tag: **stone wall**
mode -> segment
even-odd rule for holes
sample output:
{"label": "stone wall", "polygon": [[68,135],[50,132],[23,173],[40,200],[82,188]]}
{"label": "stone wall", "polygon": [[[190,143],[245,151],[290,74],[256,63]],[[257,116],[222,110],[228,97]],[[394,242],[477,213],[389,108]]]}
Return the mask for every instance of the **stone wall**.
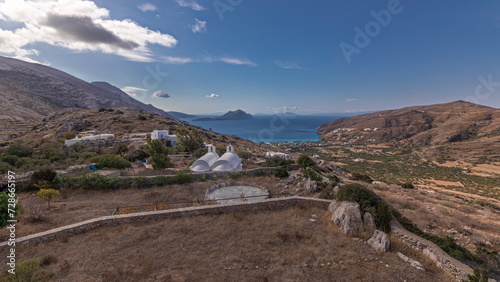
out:
{"label": "stone wall", "polygon": [[[327,200],[317,199],[301,197],[289,197],[285,198],[268,199],[256,202],[247,202],[230,204],[203,206],[157,211],[136,213],[101,217],[53,229],[43,232],[18,238],[16,240],[16,245],[25,245],[32,244],[81,233],[103,226],[115,225],[164,219],[204,215],[225,214],[230,213],[245,212],[266,211],[282,209],[296,206],[307,207],[314,207],[326,210],[331,201]],[[1,242],[0,247],[1,252],[8,247],[6,242]]]}
{"label": "stone wall", "polygon": [[473,274],[473,269],[450,256],[435,244],[406,230],[398,221],[394,220],[391,223],[391,234],[413,249],[420,251],[427,257],[431,259],[437,266],[452,276],[458,281],[466,280],[468,275],[469,274]]}

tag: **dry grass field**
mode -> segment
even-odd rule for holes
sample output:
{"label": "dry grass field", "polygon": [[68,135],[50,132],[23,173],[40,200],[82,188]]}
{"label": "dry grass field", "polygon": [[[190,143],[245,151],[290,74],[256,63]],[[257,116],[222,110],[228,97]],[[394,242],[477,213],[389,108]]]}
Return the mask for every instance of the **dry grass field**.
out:
{"label": "dry grass field", "polygon": [[[23,207],[23,211],[20,217],[20,221],[17,225],[17,236],[23,236],[82,221],[98,217],[111,215],[117,206],[144,205],[150,204],[154,201],[163,202],[186,202],[203,201],[207,189],[219,183],[231,181],[227,180],[209,181],[179,185],[169,185],[160,187],[144,188],[133,188],[107,191],[101,190],[74,190],[65,192],[51,203],[51,209],[47,211],[47,203],[37,198],[30,193],[21,193],[19,201]],[[279,194],[283,189],[283,181],[273,176],[264,176],[260,177],[241,177],[233,181],[248,183],[265,187],[273,194]],[[42,219],[35,222],[30,222],[31,213],[37,209]],[[192,203],[186,204],[175,204],[167,206],[168,209],[192,206]],[[8,233],[4,227],[0,232],[0,241],[6,240]]]}
{"label": "dry grass field", "polygon": [[303,208],[292,208],[273,212],[242,213],[172,219],[146,223],[128,224],[112,227],[104,227],[82,234],[35,245],[18,248],[19,260],[51,258],[37,272],[51,281],[263,281],[450,281],[448,277],[421,258],[408,254],[424,264],[425,271],[416,269],[401,260],[394,251],[385,254],[377,253],[366,244],[344,236],[340,229],[330,222],[329,213],[323,210]]}

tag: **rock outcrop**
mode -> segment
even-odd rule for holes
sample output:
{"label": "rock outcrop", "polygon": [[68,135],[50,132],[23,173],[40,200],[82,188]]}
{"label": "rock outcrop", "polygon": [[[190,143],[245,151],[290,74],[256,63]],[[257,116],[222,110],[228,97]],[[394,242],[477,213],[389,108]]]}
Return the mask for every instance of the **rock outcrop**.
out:
{"label": "rock outcrop", "polygon": [[332,221],[342,229],[346,235],[356,237],[360,236],[361,234],[363,223],[361,212],[359,204],[352,202],[348,202],[344,201],[340,202],[334,200],[330,205],[328,209],[333,212]]}
{"label": "rock outcrop", "polygon": [[382,231],[376,229],[371,238],[367,241],[370,246],[376,250],[382,252],[387,252],[390,246],[390,241],[387,234]]}

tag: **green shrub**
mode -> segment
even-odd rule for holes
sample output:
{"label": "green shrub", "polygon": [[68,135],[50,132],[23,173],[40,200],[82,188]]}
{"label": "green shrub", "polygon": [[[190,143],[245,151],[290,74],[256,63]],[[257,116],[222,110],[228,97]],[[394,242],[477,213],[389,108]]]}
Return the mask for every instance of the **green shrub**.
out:
{"label": "green shrub", "polygon": [[118,178],[114,177],[108,177],[95,173],[89,173],[75,177],[74,181],[76,181],[76,185],[78,188],[82,188],[86,190],[113,190],[118,188],[119,183]]}
{"label": "green shrub", "polygon": [[169,183],[172,184],[183,184],[192,182],[194,179],[193,175],[187,170],[179,170],[181,171],[177,171],[175,176],[169,179]]}
{"label": "green shrub", "polygon": [[286,160],[279,157],[274,157],[270,158],[267,158],[264,164],[262,164],[266,167],[275,167],[289,165],[294,163],[294,161],[292,160]]}
{"label": "green shrub", "polygon": [[65,158],[64,152],[60,149],[58,148],[50,147],[45,149],[41,152],[40,157],[42,159],[46,159],[50,161],[51,162],[56,162],[61,160]]}
{"label": "green shrub", "polygon": [[1,171],[5,172],[10,170],[11,171],[15,169],[16,168],[8,163],[4,162],[2,162],[0,160],[0,171]]}
{"label": "green shrub", "polygon": [[30,180],[32,184],[35,184],[39,182],[40,181],[44,181],[53,182],[57,174],[54,169],[50,168],[42,168],[42,169],[35,171],[32,175]]}
{"label": "green shrub", "polygon": [[150,187],[154,185],[154,181],[149,179],[144,176],[140,176],[132,178],[132,185],[135,187],[139,188]]}
{"label": "green shrub", "polygon": [[281,168],[277,170],[274,173],[275,176],[279,178],[285,178],[289,176],[288,170],[285,168]]}
{"label": "green shrub", "polygon": [[444,251],[457,260],[461,260],[466,259],[472,261],[479,261],[471,252],[457,244],[452,238],[448,237],[443,238],[433,235],[424,232],[414,224],[408,219],[404,217],[397,211],[393,211],[394,216],[395,216],[405,229],[417,235],[434,243]]}
{"label": "green shrub", "polygon": [[8,164],[12,166],[16,166],[16,164],[20,158],[18,156],[12,155],[8,155],[0,157],[0,162],[8,163]]}
{"label": "green shrub", "polygon": [[321,181],[322,179],[322,177],[312,169],[308,167],[304,169],[303,168],[303,172],[304,178],[308,178],[315,181]]}
{"label": "green shrub", "polygon": [[488,272],[486,268],[482,268],[476,267],[474,269],[474,274],[472,275],[469,274],[468,276],[468,280],[464,280],[464,281],[469,282],[488,282]]}
{"label": "green shrub", "polygon": [[[7,220],[13,219],[9,217],[9,198],[10,198],[7,192],[0,192],[0,228],[1,228],[7,225]],[[16,204],[14,210],[14,214],[17,215],[19,214],[19,204]]]}
{"label": "green shrub", "polygon": [[114,155],[109,154],[105,154],[107,155],[100,156],[93,159],[96,163],[97,168],[101,169],[108,168],[120,169],[129,168],[131,167],[131,163],[129,161],[122,157]]}
{"label": "green shrub", "polygon": [[163,185],[167,184],[167,180],[165,176],[161,175],[155,177],[153,183],[154,181],[154,185],[159,186],[165,186]]}
{"label": "green shrub", "polygon": [[14,155],[18,157],[31,157],[32,153],[32,148],[24,144],[20,143],[13,143],[15,144],[11,144],[5,151],[5,154],[8,155]]}
{"label": "green shrub", "polygon": [[242,175],[240,173],[236,172],[232,173],[230,173],[229,176],[231,179],[237,179],[241,177]]}
{"label": "green shrub", "polygon": [[316,166],[316,163],[308,156],[304,154],[302,154],[297,160],[297,164],[303,168],[314,167]]}
{"label": "green shrub", "polygon": [[267,173],[263,170],[258,170],[255,175],[258,176],[263,176]]}
{"label": "green shrub", "polygon": [[350,179],[356,181],[361,181],[369,183],[372,183],[373,181],[371,177],[367,175],[358,173],[352,173],[352,177],[351,175]]}
{"label": "green shrub", "polygon": [[391,211],[388,205],[383,202],[381,198],[372,191],[362,185],[355,183],[342,186],[339,190],[337,194],[337,200],[342,201],[349,201],[358,203],[360,207],[364,212],[368,212],[374,217],[377,228],[385,232],[390,232],[390,222],[392,215]]}

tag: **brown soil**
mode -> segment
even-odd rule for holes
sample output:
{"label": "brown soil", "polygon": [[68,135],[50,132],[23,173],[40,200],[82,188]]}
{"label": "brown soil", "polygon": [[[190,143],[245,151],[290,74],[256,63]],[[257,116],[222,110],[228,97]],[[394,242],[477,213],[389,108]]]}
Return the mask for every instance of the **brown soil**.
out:
{"label": "brown soil", "polygon": [[42,268],[52,281],[240,281],[344,281],[449,281],[449,277],[434,268],[431,264],[417,257],[426,267],[425,271],[418,270],[405,263],[393,252],[382,254],[375,251],[366,244],[345,236],[339,229],[330,222],[328,212],[317,209],[293,208],[286,210],[248,214],[241,213],[172,219],[154,222],[100,228],[87,233],[30,246],[18,248],[19,262],[31,258],[43,258],[50,254],[57,261]]}

